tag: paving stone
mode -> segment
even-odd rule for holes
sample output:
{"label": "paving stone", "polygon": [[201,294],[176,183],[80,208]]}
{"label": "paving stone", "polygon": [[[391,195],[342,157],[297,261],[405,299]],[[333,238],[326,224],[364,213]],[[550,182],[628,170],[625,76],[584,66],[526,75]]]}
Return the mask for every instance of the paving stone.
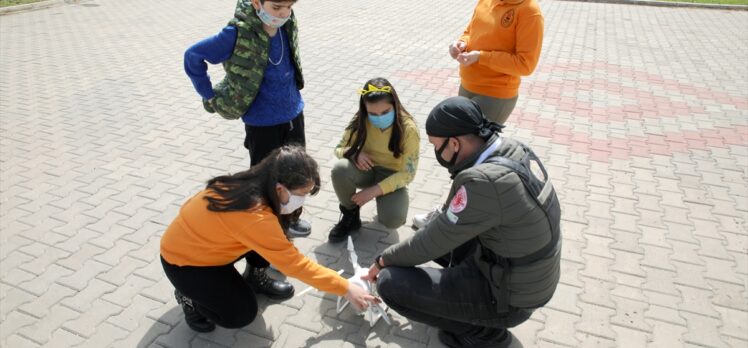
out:
{"label": "paving stone", "polygon": [[[4,256],[0,265],[0,276],[2,279],[7,281],[6,278],[11,272],[19,272],[17,268],[19,266],[27,263],[34,259],[33,257],[27,254],[23,253],[19,251],[13,251]],[[25,277],[33,277],[33,273],[27,271],[19,271],[25,274],[24,278]]]}
{"label": "paving stone", "polygon": [[643,277],[647,275],[642,268],[640,262],[643,258],[643,255],[636,253],[618,250],[612,250],[612,252],[615,256],[615,261],[611,268],[611,270],[618,272],[624,273],[635,276],[639,276]]}
{"label": "paving stone", "polygon": [[575,327],[579,333],[585,333],[594,336],[604,338],[610,340],[615,340],[615,333],[611,327],[611,317],[615,314],[615,310],[589,303],[581,302],[579,304],[582,310],[582,318],[575,326]]}
{"label": "paving stone", "polygon": [[233,347],[247,347],[268,348],[272,346],[273,341],[257,336],[251,334],[243,331],[238,331],[235,336],[236,337],[236,341]]}
{"label": "paving stone", "polygon": [[117,341],[122,339],[127,336],[127,332],[106,322],[104,322],[97,325],[95,333],[82,344],[78,347],[88,347],[92,348],[99,347],[110,346]]}
{"label": "paving stone", "polygon": [[614,340],[585,333],[578,333],[577,336],[581,343],[578,347],[616,347],[616,342]]}
{"label": "paving stone", "polygon": [[133,298],[145,288],[152,286],[155,282],[135,275],[130,275],[123,284],[123,285],[116,288],[113,292],[105,294],[102,299],[124,307],[131,305]]}
{"label": "paving stone", "polygon": [[616,286],[612,289],[611,294],[617,296],[633,300],[637,300],[646,302],[647,299],[643,292],[643,285],[646,280],[645,276],[640,277],[640,276],[617,272],[611,272],[614,274],[616,281]]}
{"label": "paving stone", "polygon": [[557,287],[553,298],[547,305],[547,307],[555,310],[577,315],[581,315],[581,311],[577,304],[577,300],[582,292],[582,288],[567,285],[561,282]]}
{"label": "paving stone", "polygon": [[645,312],[650,308],[650,303],[614,296],[613,300],[616,304],[617,314],[610,320],[613,324],[644,332],[651,332],[652,328],[646,323],[645,316]]}
{"label": "paving stone", "polygon": [[683,342],[697,345],[722,346],[726,346],[720,336],[718,327],[720,324],[720,320],[686,312],[682,312],[682,315],[688,323],[688,331],[683,336]]}
{"label": "paving stone", "polygon": [[39,318],[44,318],[48,313],[50,308],[61,300],[72,295],[75,290],[53,283],[48,286],[47,290],[33,301],[25,303],[17,308],[20,310]]}
{"label": "paving stone", "polygon": [[115,266],[120,263],[124,256],[130,251],[138,248],[140,245],[123,240],[117,240],[111,248],[109,248],[109,252],[100,254],[92,258],[100,262],[111,266]]}
{"label": "paving stone", "polygon": [[61,328],[57,328],[52,334],[51,338],[49,340],[46,344],[42,345],[42,347],[50,347],[48,348],[64,346],[69,347],[76,346],[80,344],[84,341],[84,337],[78,335],[74,333]]}
{"label": "paving stone", "polygon": [[[18,311],[11,311],[6,317],[4,321],[0,322],[0,332],[7,333],[14,333],[20,328],[33,324],[39,321],[39,319],[25,313]],[[16,338],[11,338],[12,334],[10,334],[3,338],[3,345],[20,342],[28,340],[28,344],[36,345],[35,343],[27,339],[19,340],[20,337]]]}
{"label": "paving stone", "polygon": [[21,335],[28,338],[38,344],[43,345],[51,343],[54,343],[54,332],[65,322],[71,320],[80,316],[80,313],[59,304],[51,307],[48,314],[44,316],[44,318],[31,325],[20,328],[17,332]]}
{"label": "paving stone", "polygon": [[538,336],[539,339],[557,344],[572,346],[578,346],[579,342],[574,333],[576,324],[581,321],[581,317],[563,312],[555,311],[551,309],[545,308],[541,310],[546,315],[545,322],[545,327],[539,331]]}
{"label": "paving stone", "polygon": [[[119,264],[111,268],[107,271],[99,274],[96,277],[109,283],[118,286],[122,286],[130,275],[134,272],[148,265],[145,262],[126,256],[120,260]],[[159,266],[157,263],[153,265]],[[162,269],[160,273],[164,273]]]}
{"label": "paving stone", "polygon": [[[86,337],[86,342],[91,342],[91,338],[97,331],[97,326],[106,324],[108,326],[112,326],[103,322],[111,316],[122,312],[123,308],[110,302],[99,299],[97,299],[92,303],[92,307],[84,313],[77,319],[68,321],[62,324],[63,328],[76,334]],[[119,328],[113,327],[112,330],[118,332],[125,333],[125,331]],[[125,337],[122,334],[120,338]]]}
{"label": "paving stone", "polygon": [[610,274],[609,270],[614,260],[605,257],[601,257],[589,255],[585,255],[583,259],[587,260],[583,263],[587,266],[581,272],[580,274],[587,277],[591,278],[605,281],[610,282],[614,281],[614,277]]}
{"label": "paving stone", "polygon": [[4,341],[4,346],[24,348],[29,347],[39,347],[39,345],[25,337],[19,335],[13,334],[8,337]]}
{"label": "paving stone", "polygon": [[37,297],[30,293],[19,288],[7,286],[1,283],[0,282],[2,297],[0,300],[3,306],[0,306],[0,320],[4,321],[8,315],[21,305],[34,301]]}
{"label": "paving stone", "polygon": [[720,332],[723,336],[727,336],[739,339],[744,341],[748,341],[748,334],[746,329],[748,325],[748,312],[725,307],[715,306],[715,309],[720,313],[721,321],[725,324],[720,328]]}
{"label": "paving stone", "polygon": [[73,273],[69,272],[67,276],[62,277],[57,280],[58,283],[70,288],[80,291],[86,288],[93,278],[100,274],[112,268],[105,264],[92,260],[84,262],[83,266]]}
{"label": "paving stone", "polygon": [[[321,325],[319,315],[323,309],[319,307],[314,307],[313,303],[319,304],[321,299],[311,296],[304,296],[305,305],[309,303],[307,308],[314,308],[311,314],[304,314],[303,309],[299,311],[283,305],[270,305],[263,307],[262,313],[258,313],[257,318],[248,326],[243,329],[251,334],[271,340],[279,337],[283,333],[279,331],[284,322],[302,328],[305,326],[310,327],[313,325],[321,329]],[[309,323],[303,326],[295,325],[302,321],[296,321],[292,318],[300,318],[306,315],[312,315],[308,319],[316,323]]]}

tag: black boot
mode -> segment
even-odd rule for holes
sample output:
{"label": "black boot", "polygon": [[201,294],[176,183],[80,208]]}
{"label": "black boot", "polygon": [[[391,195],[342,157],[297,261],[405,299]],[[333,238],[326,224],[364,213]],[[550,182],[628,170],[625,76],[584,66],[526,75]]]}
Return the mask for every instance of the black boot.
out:
{"label": "black boot", "polygon": [[360,217],[360,208],[357,204],[354,208],[348,209],[340,205],[341,216],[338,223],[332,228],[329,234],[328,239],[330,243],[337,243],[345,240],[351,232],[360,229],[361,225],[362,225]]}
{"label": "black boot", "polygon": [[488,331],[479,336],[465,335],[459,335],[443,330],[439,330],[438,334],[438,338],[445,346],[452,348],[508,348],[514,345],[521,347],[521,345],[509,330],[494,328],[495,329],[487,328],[481,331]]}
{"label": "black boot", "polygon": [[210,332],[214,330],[216,326],[209,320],[195,309],[191,299],[188,298],[183,295],[177,290],[175,290],[175,296],[177,301],[181,306],[185,316],[185,320],[188,326],[193,330],[199,332]]}
{"label": "black boot", "polygon": [[272,299],[283,300],[292,297],[294,293],[294,287],[289,283],[285,281],[276,280],[269,277],[266,272],[268,268],[259,268],[248,264],[243,274],[245,280],[255,293],[265,294],[268,297]]}

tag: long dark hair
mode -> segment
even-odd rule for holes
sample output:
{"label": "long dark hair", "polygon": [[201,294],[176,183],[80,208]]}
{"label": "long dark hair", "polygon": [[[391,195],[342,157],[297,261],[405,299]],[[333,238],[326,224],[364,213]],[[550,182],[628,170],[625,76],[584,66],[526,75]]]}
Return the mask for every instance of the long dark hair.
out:
{"label": "long dark hair", "polygon": [[208,202],[208,209],[217,212],[225,212],[247,210],[263,202],[271,207],[274,213],[281,218],[280,205],[275,184],[280,183],[289,190],[303,188],[314,182],[314,187],[311,192],[312,196],[317,193],[320,185],[320,181],[318,165],[314,159],[308,155],[303,147],[295,145],[287,145],[274,150],[258,164],[245,171],[231,175],[219,176],[208,181],[206,188],[216,194],[209,194],[204,197]]}
{"label": "long dark hair", "polygon": [[346,129],[351,131],[351,135],[346,145],[350,147],[344,154],[344,157],[355,161],[362,149],[367,137],[366,126],[365,122],[368,117],[368,114],[365,103],[374,103],[385,100],[392,104],[395,112],[395,118],[393,123],[391,136],[388,144],[388,148],[393,154],[396,159],[402,154],[402,141],[404,129],[403,122],[405,118],[413,118],[404,107],[403,107],[393,86],[387,79],[379,77],[370,80],[365,83],[363,89],[368,90],[369,83],[377,88],[381,88],[386,86],[390,88],[390,92],[377,91],[364,94],[359,98],[359,109],[354,116]]}

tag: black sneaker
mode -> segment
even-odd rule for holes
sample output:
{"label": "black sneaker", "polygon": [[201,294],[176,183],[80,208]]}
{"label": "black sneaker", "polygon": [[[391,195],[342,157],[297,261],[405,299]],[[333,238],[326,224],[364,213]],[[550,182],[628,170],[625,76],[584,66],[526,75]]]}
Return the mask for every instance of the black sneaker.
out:
{"label": "black sneaker", "polygon": [[242,276],[255,293],[264,294],[271,299],[284,300],[292,297],[295,291],[293,285],[288,282],[272,279],[266,274],[267,268],[259,268],[248,265],[247,266]]}
{"label": "black sneaker", "polygon": [[187,324],[192,330],[205,333],[215,330],[216,325],[196,310],[192,302],[192,300],[183,295],[177,290],[175,290],[175,296],[178,303],[181,306],[185,316],[185,320]]}
{"label": "black sneaker", "polygon": [[300,238],[310,236],[312,228],[310,223],[307,221],[302,219],[298,219],[290,224],[287,232],[290,237]]}

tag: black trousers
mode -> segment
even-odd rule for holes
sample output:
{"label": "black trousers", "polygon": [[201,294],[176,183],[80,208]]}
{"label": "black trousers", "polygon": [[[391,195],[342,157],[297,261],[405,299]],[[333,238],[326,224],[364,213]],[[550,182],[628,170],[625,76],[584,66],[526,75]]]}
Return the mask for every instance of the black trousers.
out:
{"label": "black trousers", "polygon": [[[287,123],[271,126],[252,126],[245,124],[245,134],[244,146],[249,152],[251,167],[262,161],[272,151],[284,145],[295,144],[305,146],[304,116],[302,111],[297,117]],[[264,268],[270,266],[268,262],[254,251],[246,255],[247,263],[258,268]]]}
{"label": "black trousers", "polygon": [[168,263],[162,256],[161,261],[167,277],[176,289],[185,296],[191,299],[196,310],[216,324],[226,328],[240,328],[246,326],[254,320],[257,314],[258,306],[255,294],[234,267],[232,263],[222,266],[176,266]]}
{"label": "black trousers", "polygon": [[302,111],[297,117],[288,122],[272,126],[253,126],[245,124],[245,137],[244,146],[249,152],[251,166],[258,164],[263,159],[272,151],[284,145],[295,144],[305,146],[304,116]]}
{"label": "black trousers", "polygon": [[424,267],[386,267],[378,274],[377,289],[379,294],[386,304],[399,313],[409,319],[427,324],[460,336],[493,336],[498,332],[518,325],[530,318],[533,310],[512,308],[507,313],[497,313],[488,282],[482,275],[475,264],[472,253],[477,245],[477,240],[472,240],[457,248],[451,258],[448,254],[434,261],[440,264],[448,263],[452,259],[452,267],[440,269]]}

